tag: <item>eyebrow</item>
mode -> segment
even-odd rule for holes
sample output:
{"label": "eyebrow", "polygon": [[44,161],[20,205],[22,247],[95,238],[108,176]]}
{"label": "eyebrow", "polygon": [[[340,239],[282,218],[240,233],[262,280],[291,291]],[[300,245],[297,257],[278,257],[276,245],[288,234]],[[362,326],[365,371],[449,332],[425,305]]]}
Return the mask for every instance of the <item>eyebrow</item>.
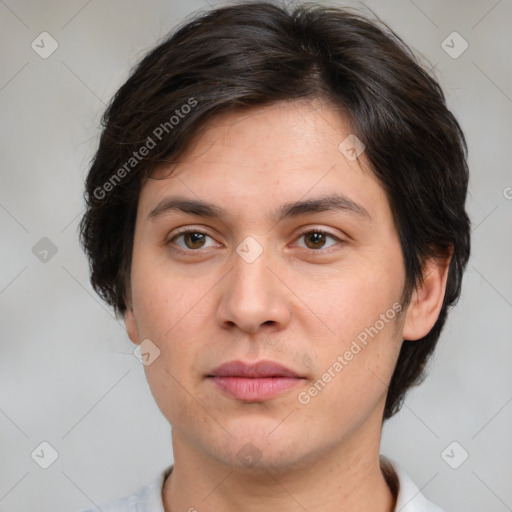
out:
{"label": "eyebrow", "polygon": [[[355,215],[367,220],[371,220],[371,216],[365,208],[344,195],[337,194],[301,201],[292,202],[283,204],[270,218],[273,222],[278,222],[286,218],[293,218],[308,214],[320,212],[339,211]],[[168,197],[160,201],[156,207],[152,209],[148,216],[150,220],[169,212],[175,211],[207,218],[217,219],[221,220],[229,216],[228,212],[223,208],[208,202],[180,197]]]}

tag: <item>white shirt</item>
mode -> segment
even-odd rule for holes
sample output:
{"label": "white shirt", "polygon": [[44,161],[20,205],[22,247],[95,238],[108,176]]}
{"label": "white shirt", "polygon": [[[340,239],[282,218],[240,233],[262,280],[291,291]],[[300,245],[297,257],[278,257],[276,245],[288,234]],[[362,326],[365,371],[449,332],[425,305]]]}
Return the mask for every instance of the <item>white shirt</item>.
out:
{"label": "white shirt", "polygon": [[[98,512],[100,509],[103,512],[165,512],[162,499],[162,490],[165,480],[172,470],[173,466],[169,466],[163,471],[149,484],[143,487],[137,492],[129,496],[101,505],[99,509],[96,507],[81,511],[82,512]],[[393,470],[397,479],[398,489],[397,504],[396,502],[395,512],[443,512],[441,509],[426,499],[415,484],[404,470],[395,462],[381,455],[381,463],[385,464]]]}

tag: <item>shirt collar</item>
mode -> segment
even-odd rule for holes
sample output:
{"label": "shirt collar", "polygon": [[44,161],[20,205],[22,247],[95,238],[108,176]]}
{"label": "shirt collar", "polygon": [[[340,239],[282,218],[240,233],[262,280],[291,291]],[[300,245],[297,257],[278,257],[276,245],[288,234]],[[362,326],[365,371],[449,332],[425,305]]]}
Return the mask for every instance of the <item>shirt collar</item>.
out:
{"label": "shirt collar", "polygon": [[427,500],[420,490],[407,473],[402,466],[387,457],[380,455],[381,467],[391,488],[396,487],[397,498],[394,512],[442,512],[442,510],[434,504]]}
{"label": "shirt collar", "polygon": [[[387,481],[391,488],[397,495],[397,499],[395,508],[395,512],[442,512],[441,509],[426,499],[417,486],[402,467],[394,461],[382,455],[380,457],[381,466]],[[150,484],[142,488],[139,493],[136,502],[137,512],[165,512],[163,504],[162,493],[163,486],[167,477],[169,476],[173,468],[172,464],[161,472],[155,480]]]}

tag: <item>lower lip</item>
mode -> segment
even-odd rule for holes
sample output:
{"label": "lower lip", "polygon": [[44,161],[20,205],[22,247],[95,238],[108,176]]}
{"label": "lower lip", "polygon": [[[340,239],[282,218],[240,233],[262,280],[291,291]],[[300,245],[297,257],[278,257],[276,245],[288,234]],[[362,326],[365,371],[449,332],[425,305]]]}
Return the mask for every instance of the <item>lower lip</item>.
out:
{"label": "lower lip", "polygon": [[292,388],[304,379],[296,378],[282,377],[260,378],[228,377],[211,377],[211,379],[220,390],[232,397],[239,400],[255,402],[261,402],[275,397]]}

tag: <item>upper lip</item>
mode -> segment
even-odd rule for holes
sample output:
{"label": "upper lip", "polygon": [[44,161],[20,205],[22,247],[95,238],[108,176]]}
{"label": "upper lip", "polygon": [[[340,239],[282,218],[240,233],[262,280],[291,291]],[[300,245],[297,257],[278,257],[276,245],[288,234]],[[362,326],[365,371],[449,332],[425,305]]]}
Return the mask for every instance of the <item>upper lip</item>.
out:
{"label": "upper lip", "polygon": [[302,378],[297,373],[279,363],[267,360],[263,360],[253,363],[246,363],[238,360],[236,361],[231,361],[223,364],[211,371],[208,377],[237,377],[254,378],[277,377]]}

